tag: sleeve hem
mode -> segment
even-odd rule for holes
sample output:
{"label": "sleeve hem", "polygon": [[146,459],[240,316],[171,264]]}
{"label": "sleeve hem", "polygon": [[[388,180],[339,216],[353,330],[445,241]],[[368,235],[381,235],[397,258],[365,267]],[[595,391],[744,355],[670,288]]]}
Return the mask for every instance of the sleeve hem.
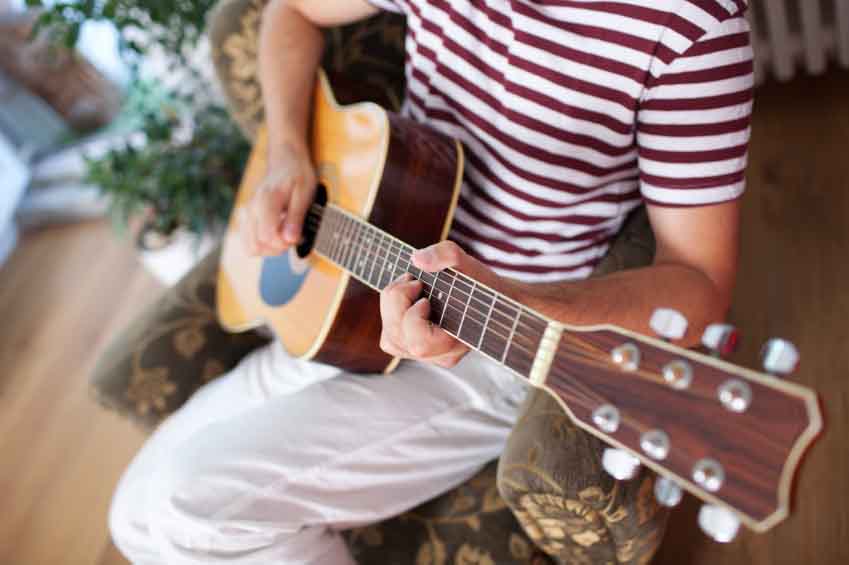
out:
{"label": "sleeve hem", "polygon": [[402,13],[401,7],[397,4],[395,0],[365,0],[370,4],[382,10],[397,13]]}
{"label": "sleeve hem", "polygon": [[742,191],[737,194],[732,194],[727,197],[714,200],[710,200],[699,202],[669,202],[656,200],[643,196],[643,200],[645,204],[658,207],[671,208],[693,208],[709,206],[728,203],[741,199],[745,191]]}

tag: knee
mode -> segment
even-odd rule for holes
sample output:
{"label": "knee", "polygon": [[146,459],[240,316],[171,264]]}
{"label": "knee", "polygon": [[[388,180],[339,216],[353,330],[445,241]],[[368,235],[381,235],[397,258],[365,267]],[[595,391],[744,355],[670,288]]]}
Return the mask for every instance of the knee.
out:
{"label": "knee", "polygon": [[257,504],[261,481],[254,481],[255,477],[241,465],[228,456],[226,449],[219,451],[209,444],[194,443],[176,450],[175,455],[150,478],[147,513],[151,541],[166,562],[207,562],[210,554],[226,561],[228,555],[264,554],[286,543],[288,532],[279,526],[274,516],[264,514],[266,505]]}
{"label": "knee", "polygon": [[146,482],[132,481],[125,476],[120,480],[111,500],[108,516],[108,527],[113,543],[128,560],[132,562],[156,561],[150,557],[155,556],[148,520],[146,498]]}
{"label": "knee", "polygon": [[219,508],[213,507],[215,490],[210,479],[210,468],[190,449],[177,449],[174,456],[161,462],[154,471],[141,477],[122,478],[113,496],[108,517],[108,526],[115,546],[132,562],[171,562],[168,556],[178,552],[185,558],[189,549],[191,553],[202,552],[204,547],[213,547],[216,540],[212,540],[208,526]]}

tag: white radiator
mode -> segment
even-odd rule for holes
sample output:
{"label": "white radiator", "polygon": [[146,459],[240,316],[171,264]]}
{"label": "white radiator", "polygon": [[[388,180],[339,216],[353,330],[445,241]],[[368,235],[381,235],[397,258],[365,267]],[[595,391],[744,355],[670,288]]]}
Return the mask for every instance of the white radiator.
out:
{"label": "white radiator", "polygon": [[761,83],[770,72],[780,81],[789,80],[801,71],[819,75],[832,63],[849,69],[849,0],[749,0],[750,8],[748,14],[752,26],[755,55],[755,66],[756,82]]}

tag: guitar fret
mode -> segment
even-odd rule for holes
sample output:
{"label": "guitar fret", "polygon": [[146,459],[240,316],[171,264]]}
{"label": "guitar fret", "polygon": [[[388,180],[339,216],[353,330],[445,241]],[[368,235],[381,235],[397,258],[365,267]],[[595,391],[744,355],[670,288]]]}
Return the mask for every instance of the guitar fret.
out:
{"label": "guitar fret", "polygon": [[[427,295],[428,300],[430,300],[433,290],[435,277],[434,273],[429,273],[422,270],[420,279],[422,283],[422,293]],[[426,281],[430,277],[431,282]]]}
{"label": "guitar fret", "polygon": [[500,363],[505,364],[508,352],[512,344],[521,314],[521,309],[519,309],[514,319],[507,341],[503,354],[500,360]]}
{"label": "guitar fret", "polygon": [[356,263],[358,252],[357,245],[357,238],[359,234],[358,224],[354,220],[349,220],[351,227],[348,243],[349,251],[346,258],[346,268],[354,274],[356,275]]}
{"label": "guitar fret", "polygon": [[[399,261],[400,261],[400,248],[395,258],[391,277],[392,281],[396,280],[400,275],[397,274]],[[392,246],[394,252],[396,242],[392,241]]]}
{"label": "guitar fret", "polygon": [[365,242],[366,250],[366,257],[364,263],[364,270],[363,277],[370,285],[374,285],[371,281],[371,276],[373,273],[374,262],[376,258],[376,251],[374,248],[374,234],[373,229],[369,226],[366,231],[366,238]]}
{"label": "guitar fret", "polygon": [[477,348],[480,349],[482,344],[490,322],[492,314],[496,302],[496,298],[493,294],[491,297],[490,307],[486,315],[483,325],[480,338],[477,345]]}
{"label": "guitar fret", "polygon": [[399,249],[399,255],[405,264],[406,265],[402,268],[402,272],[412,274],[411,270],[410,254],[405,246],[401,245]]}
{"label": "guitar fret", "polygon": [[378,251],[375,247],[376,234],[373,231],[371,235],[372,247],[372,257],[371,266],[369,272],[369,281],[373,286],[378,287],[378,284],[372,280],[374,276],[374,271],[378,256]]}
{"label": "guitar fret", "polygon": [[359,243],[358,247],[360,256],[358,258],[357,264],[359,268],[359,277],[363,282],[368,283],[366,275],[366,271],[368,267],[368,261],[370,256],[369,251],[369,231],[367,226],[360,224],[359,228],[360,234]]}
{"label": "guitar fret", "polygon": [[363,270],[367,256],[365,252],[365,231],[363,228],[362,224],[357,223],[356,228],[355,248],[356,252],[353,265],[355,273],[362,281],[363,277]]}
{"label": "guitar fret", "polygon": [[457,276],[453,275],[451,279],[451,285],[446,299],[445,304],[438,323],[439,326],[442,326],[443,324],[444,317],[449,305],[454,286]]}
{"label": "guitar fret", "polygon": [[339,263],[348,270],[350,270],[348,266],[348,261],[351,251],[351,234],[353,223],[347,216],[343,216],[342,239],[342,249],[340,254]]}
{"label": "guitar fret", "polygon": [[[338,220],[338,216],[334,215],[329,218],[330,222],[328,225],[328,232],[330,236],[329,245],[327,252],[327,255],[330,260],[336,262],[336,253],[340,238]],[[323,222],[328,221],[326,212]]]}
{"label": "guitar fret", "polygon": [[326,248],[325,255],[332,260],[334,255],[334,248],[337,243],[339,238],[338,234],[337,223],[338,218],[334,215],[329,216],[325,215],[322,219],[322,230],[326,235],[324,244]]}
{"label": "guitar fret", "polygon": [[393,239],[387,237],[387,242],[388,250],[386,262],[387,285],[394,281],[396,277],[395,273],[397,262],[397,258],[394,251],[395,243]]}
{"label": "guitar fret", "polygon": [[335,261],[335,248],[338,243],[339,239],[337,224],[337,219],[336,215],[329,215],[325,213],[322,219],[322,231],[326,231],[327,237],[325,244],[326,248],[323,253],[332,261]]}
{"label": "guitar fret", "polygon": [[374,285],[378,290],[382,290],[381,282],[383,265],[383,261],[385,256],[385,251],[383,247],[383,233],[379,230],[374,230],[374,251],[375,253],[370,276]]}
{"label": "guitar fret", "polygon": [[363,226],[360,223],[357,227],[358,234],[357,241],[357,257],[354,263],[357,274],[361,281],[364,280],[364,270],[368,255],[367,254],[367,233]]}
{"label": "guitar fret", "polygon": [[446,306],[439,296],[442,291],[438,291],[437,295],[434,299],[433,293],[439,282],[439,276],[442,271],[437,271],[434,276],[434,280],[432,285],[428,294],[428,299],[431,304],[431,320],[441,316]]}
{"label": "guitar fret", "polygon": [[[412,253],[410,253],[409,266],[408,268],[410,273],[417,279],[422,280],[424,272],[413,265],[411,258]],[[415,273],[416,270],[418,270],[418,274]]]}
{"label": "guitar fret", "polygon": [[476,281],[472,280],[472,284],[467,301],[460,320],[460,325],[457,331],[458,337],[461,331],[462,331],[463,325],[466,320],[467,315],[468,311],[473,295],[476,285]]}
{"label": "guitar fret", "polygon": [[433,291],[435,288],[438,281],[439,273],[439,271],[437,271],[434,276],[434,280],[432,284],[428,293],[428,298],[429,302],[432,299]]}
{"label": "guitar fret", "polygon": [[380,290],[384,289],[391,280],[391,276],[389,272],[389,266],[391,246],[385,234],[381,233],[380,235],[381,241],[380,245],[381,253],[380,263],[378,275],[378,286]]}
{"label": "guitar fret", "polygon": [[345,233],[346,225],[345,220],[347,219],[343,216],[338,218],[337,225],[337,232],[339,235],[336,252],[335,260],[338,264],[342,265],[342,258],[346,249],[345,244]]}

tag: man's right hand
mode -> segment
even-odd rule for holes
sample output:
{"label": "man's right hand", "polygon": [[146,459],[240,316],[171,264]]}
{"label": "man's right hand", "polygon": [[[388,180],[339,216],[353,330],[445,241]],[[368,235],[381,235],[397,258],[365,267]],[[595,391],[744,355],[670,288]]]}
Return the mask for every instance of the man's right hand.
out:
{"label": "man's right hand", "polygon": [[273,0],[268,2],[263,10],[259,44],[259,75],[271,151],[267,176],[240,213],[240,232],[246,251],[252,255],[278,255],[300,240],[305,213],[314,200],[316,177],[309,148],[306,142],[316,71],[323,52],[323,35],[320,28],[347,24],[377,13],[380,9],[365,0]]}
{"label": "man's right hand", "polygon": [[297,147],[290,144],[276,147],[271,156],[267,173],[265,178],[242,209],[240,215],[240,234],[248,254],[256,256],[263,255],[270,256],[279,254],[300,240],[306,211],[312,203],[316,188],[316,176],[310,155],[306,147]]}

